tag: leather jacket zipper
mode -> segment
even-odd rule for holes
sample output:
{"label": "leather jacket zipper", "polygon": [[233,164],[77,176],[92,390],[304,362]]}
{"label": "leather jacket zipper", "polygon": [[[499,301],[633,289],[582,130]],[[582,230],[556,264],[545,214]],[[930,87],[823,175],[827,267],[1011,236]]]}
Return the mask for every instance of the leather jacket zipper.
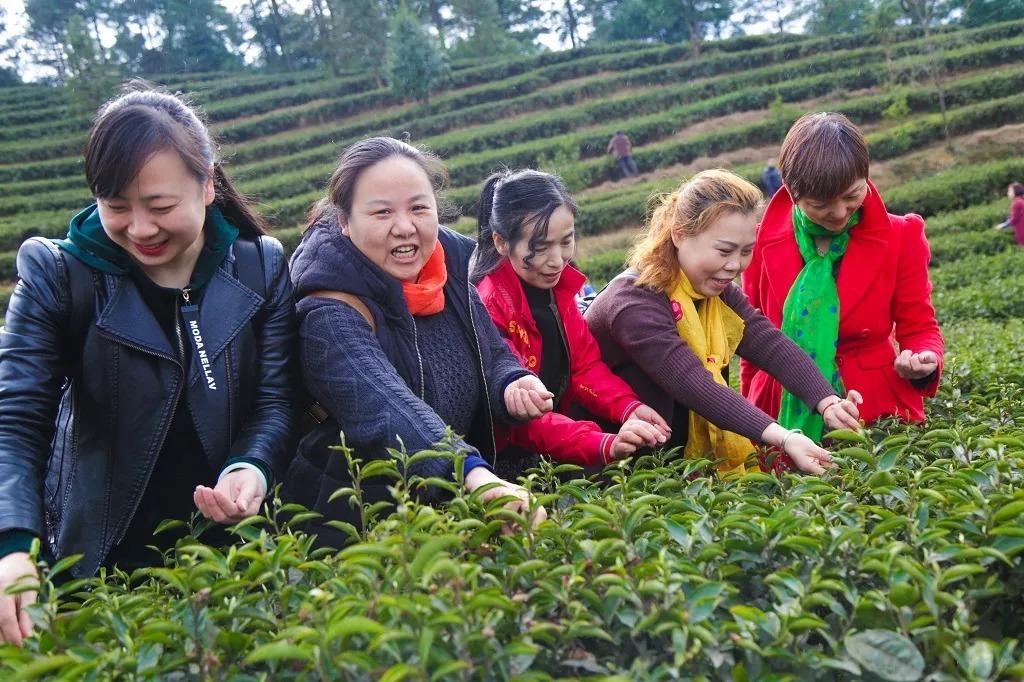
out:
{"label": "leather jacket zipper", "polygon": [[[186,376],[184,344],[183,333],[177,301],[174,302],[174,316],[175,340],[178,352],[177,362],[181,371],[180,379],[176,382],[173,394],[174,398],[168,418],[167,425],[162,434],[156,451],[156,457],[158,458],[166,441],[177,407],[181,392]],[[111,547],[118,544],[123,540],[146,491],[156,465],[155,459],[148,470],[140,492],[126,517],[123,517],[123,526],[117,538]],[[185,305],[190,305],[190,291],[185,287],[180,293]]]}

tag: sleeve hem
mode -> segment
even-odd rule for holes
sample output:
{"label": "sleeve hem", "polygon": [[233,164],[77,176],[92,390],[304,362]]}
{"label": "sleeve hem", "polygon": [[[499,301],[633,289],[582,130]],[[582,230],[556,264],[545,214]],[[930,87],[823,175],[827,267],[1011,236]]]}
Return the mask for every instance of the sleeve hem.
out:
{"label": "sleeve hem", "polygon": [[27,531],[18,529],[13,529],[0,533],[0,559],[11,554],[22,552],[26,553],[30,552],[35,535]]}

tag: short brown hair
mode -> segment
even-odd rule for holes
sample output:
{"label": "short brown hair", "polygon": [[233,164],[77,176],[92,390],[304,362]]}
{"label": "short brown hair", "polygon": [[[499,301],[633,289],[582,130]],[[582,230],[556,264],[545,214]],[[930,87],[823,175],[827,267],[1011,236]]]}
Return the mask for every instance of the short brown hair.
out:
{"label": "short brown hair", "polygon": [[824,112],[804,115],[790,128],[782,145],[779,158],[779,170],[786,187],[795,201],[807,198],[825,201],[844,193],[854,182],[868,178],[870,158],[867,141],[860,130],[843,114]]}
{"label": "short brown hair", "polygon": [[691,237],[701,234],[722,216],[737,213],[746,215],[759,213],[765,203],[760,189],[746,180],[726,170],[713,169],[700,172],[674,192],[652,198],[653,209],[647,232],[639,238],[629,256],[629,264],[640,272],[635,286],[644,286],[657,292],[667,292],[674,287],[681,271],[672,235]]}

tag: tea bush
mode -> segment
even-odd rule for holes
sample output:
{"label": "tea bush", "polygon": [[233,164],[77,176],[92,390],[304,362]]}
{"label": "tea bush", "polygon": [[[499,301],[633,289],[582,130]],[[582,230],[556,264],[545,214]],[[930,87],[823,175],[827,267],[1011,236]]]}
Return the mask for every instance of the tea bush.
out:
{"label": "tea bush", "polygon": [[538,529],[503,537],[499,529],[509,514],[458,492],[444,509],[421,508],[407,493],[426,482],[402,479],[393,465],[373,468],[390,470],[400,502],[396,513],[357,532],[359,540],[339,552],[312,549],[309,538],[283,523],[307,518],[302,510],[272,503],[263,515],[239,525],[237,545],[216,550],[185,539],[168,555],[165,567],[46,586],[47,601],[33,612],[40,634],[22,649],[0,648],[4,675],[19,679],[151,679],[186,676],[201,679],[544,679],[611,675],[621,679],[888,679],[996,679],[1024,675],[1021,607],[1024,494],[1024,395],[1020,388],[995,384],[969,397],[950,387],[936,402],[937,418],[927,427],[884,424],[864,434],[836,433],[838,468],[820,478],[789,474],[779,479],[757,472],[726,483],[709,476],[709,463],[660,452],[608,468],[602,482],[581,479],[559,482],[573,467],[541,468],[528,481],[551,515]]}

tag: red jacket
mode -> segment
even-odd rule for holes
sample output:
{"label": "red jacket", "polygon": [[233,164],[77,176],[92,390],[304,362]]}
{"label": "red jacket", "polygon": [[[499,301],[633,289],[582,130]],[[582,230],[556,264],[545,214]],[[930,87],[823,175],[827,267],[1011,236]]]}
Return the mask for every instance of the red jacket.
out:
{"label": "red jacket", "polygon": [[[840,304],[840,322],[836,362],[846,389],[860,391],[865,401],[860,407],[861,419],[869,423],[883,416],[896,415],[912,421],[924,420],[923,397],[935,395],[941,373],[944,344],[931,301],[932,286],[928,274],[930,251],[924,232],[924,220],[918,215],[897,216],[888,214],[875,186],[869,182],[869,192],[864,203],[859,224],[852,229],[848,248],[840,264],[837,281]],[[781,327],[783,304],[804,263],[797,246],[792,221],[792,199],[785,186],[772,198],[760,227],[752,260],[743,277],[743,287],[752,305],[760,309],[776,326]],[[741,363],[741,392],[769,415],[778,416],[781,398],[781,387],[771,376],[746,362]],[[917,352],[931,350],[939,357],[939,372],[926,386],[902,378],[895,372],[894,363],[897,353],[894,345]]]}
{"label": "red jacket", "polygon": [[[575,297],[586,279],[580,272],[567,266],[554,290],[554,298],[564,328],[569,359],[570,377],[567,390],[557,412],[552,412],[526,423],[509,428],[497,428],[495,434],[499,451],[510,444],[563,461],[590,466],[609,461],[614,434],[607,434],[594,422],[573,420],[564,414],[574,404],[579,404],[602,419],[621,424],[641,403],[627,383],[614,375],[601,358],[599,347],[577,307]],[[527,369],[539,374],[542,355],[542,341],[521,283],[510,262],[506,259],[500,267],[476,285],[493,321],[507,341],[513,352]]]}
{"label": "red jacket", "polygon": [[1019,245],[1024,246],[1024,197],[1015,197],[1012,202],[1009,220],[1009,224],[1013,227],[1016,239]]}

